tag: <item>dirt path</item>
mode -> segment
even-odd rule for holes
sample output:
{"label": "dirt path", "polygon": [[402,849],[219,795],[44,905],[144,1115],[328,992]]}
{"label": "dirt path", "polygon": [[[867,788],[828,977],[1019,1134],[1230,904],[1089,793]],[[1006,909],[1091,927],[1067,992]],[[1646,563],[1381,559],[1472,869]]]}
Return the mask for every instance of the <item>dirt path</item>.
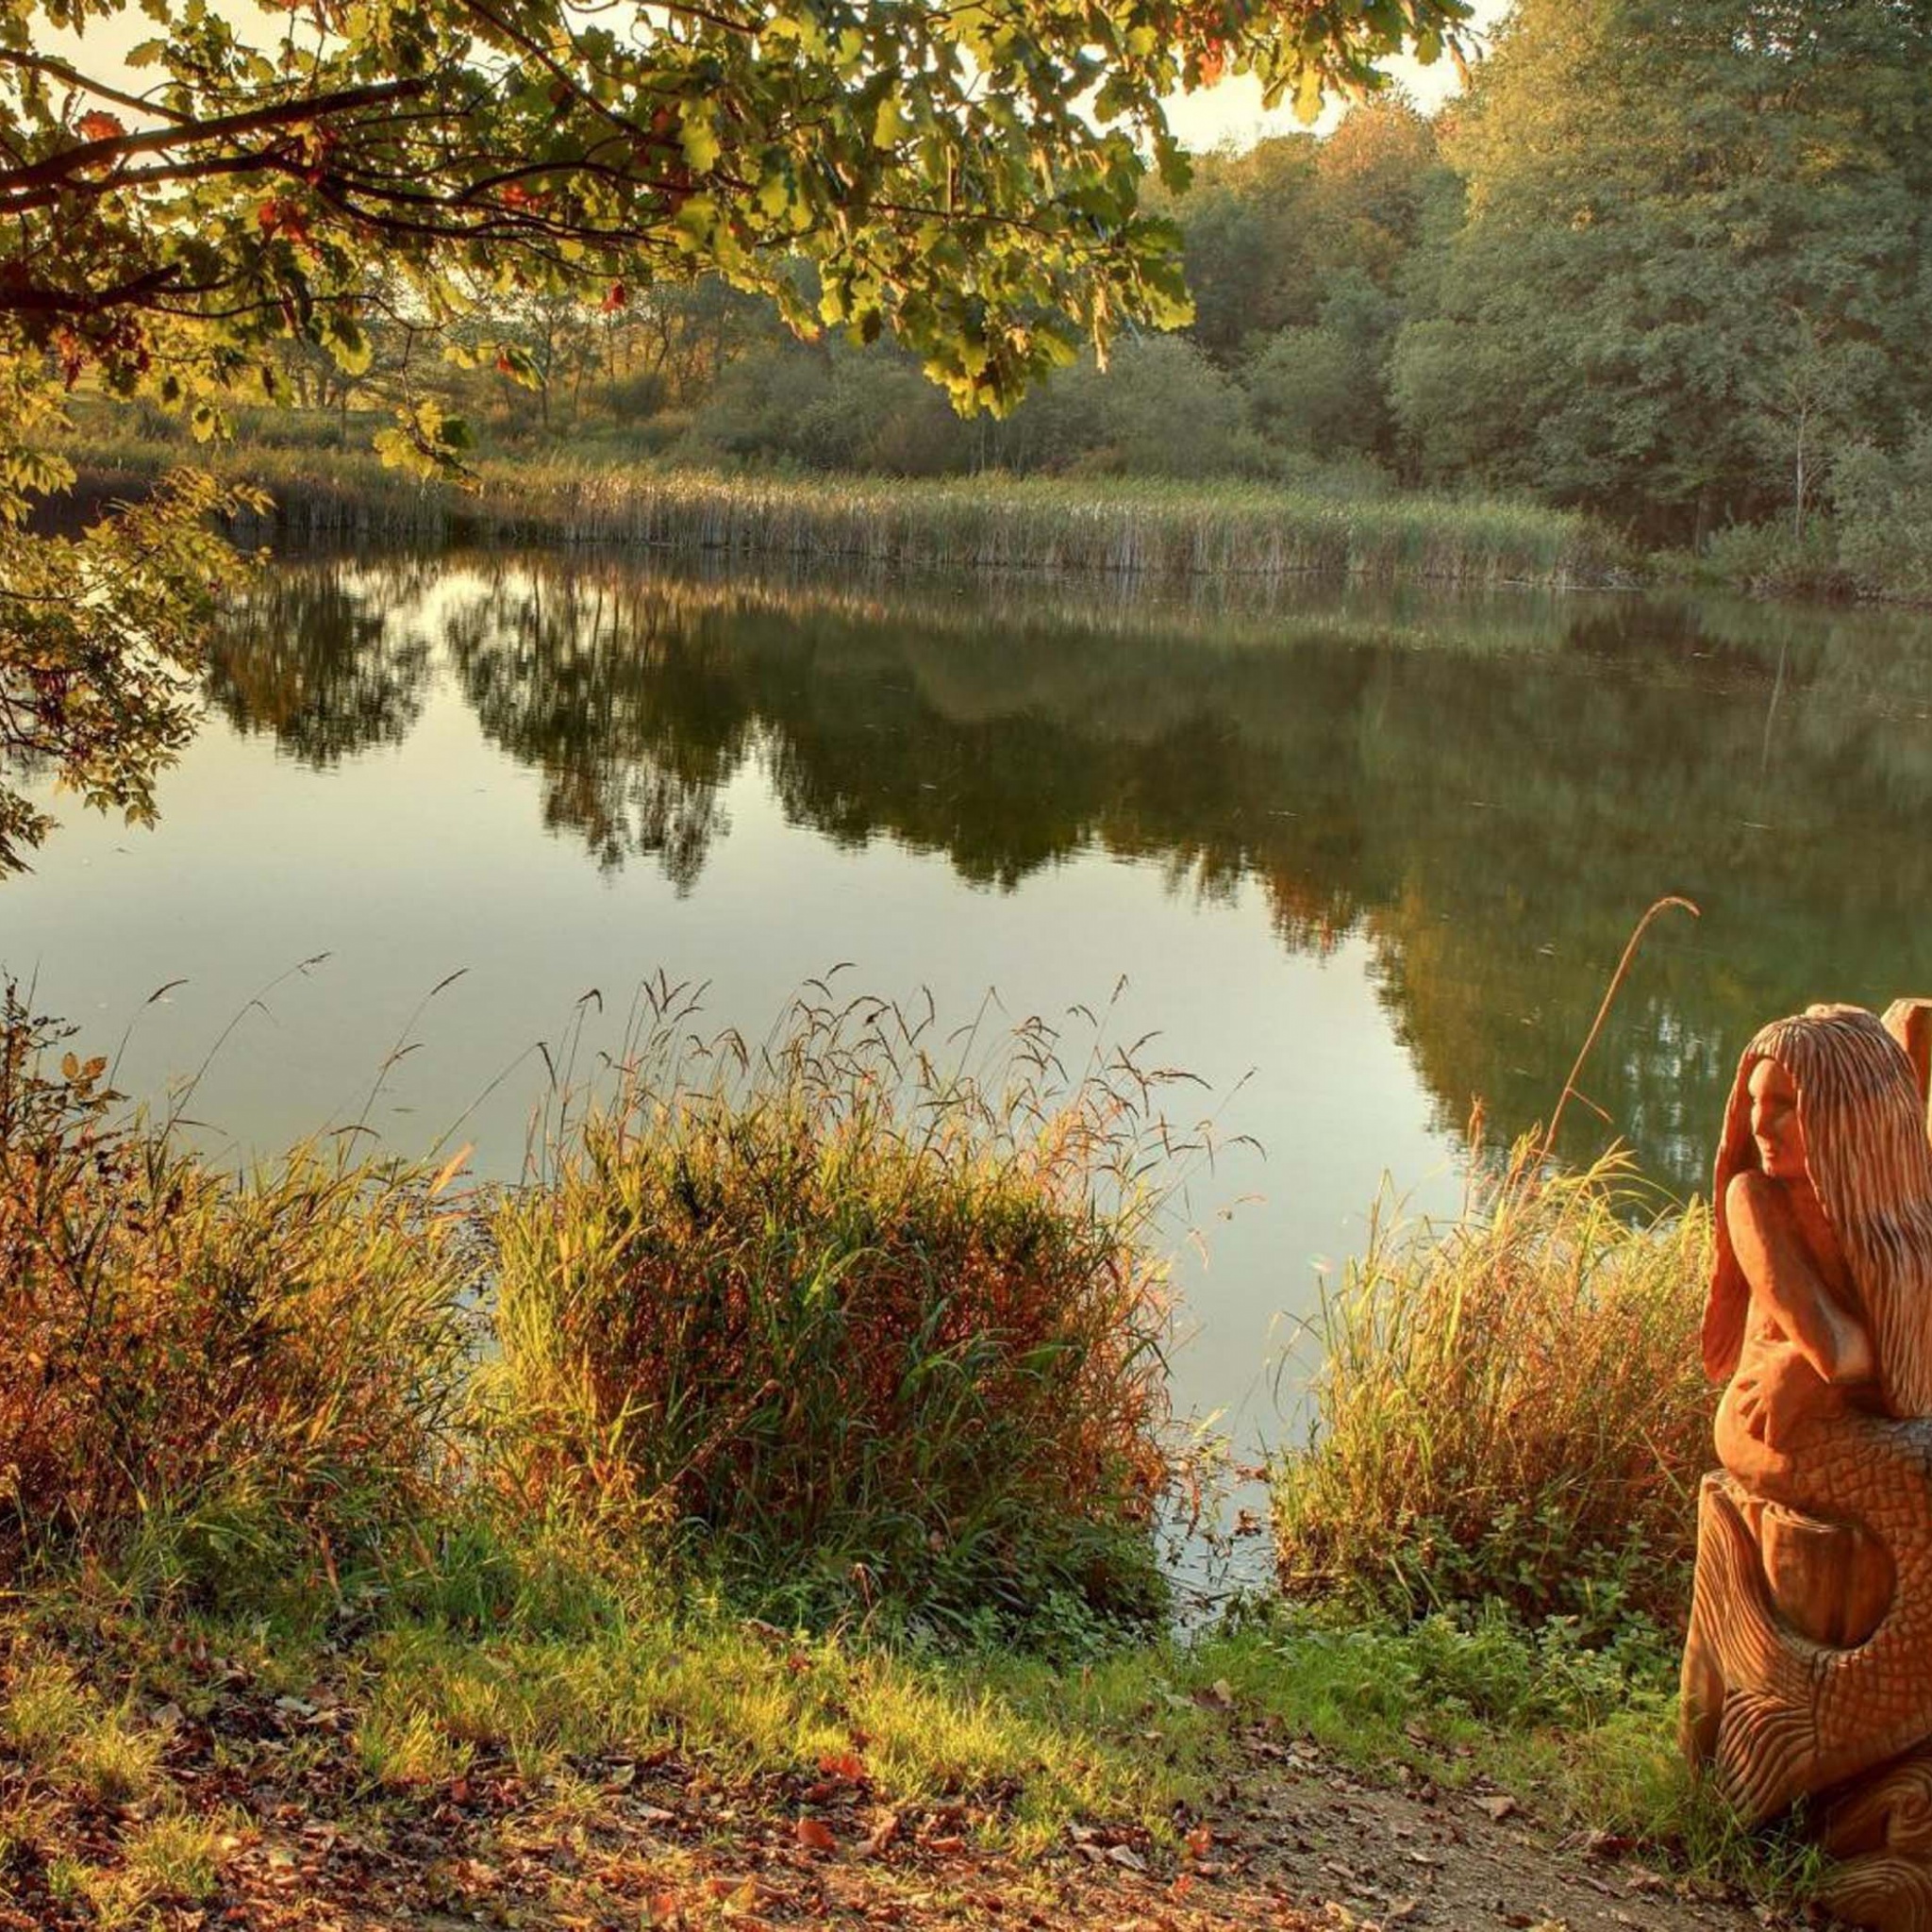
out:
{"label": "dirt path", "polygon": [[1304,1748],[1249,1742],[1259,1762],[1225,1799],[1217,1827],[1225,1836],[1208,1862],[1224,1862],[1229,1877],[1293,1902],[1310,1924],[1424,1932],[1718,1932],[1798,1924],[1648,1864],[1621,1840],[1555,1834],[1541,1827],[1513,1798],[1495,1790],[1448,1791],[1413,1777],[1399,1788],[1363,1781]]}

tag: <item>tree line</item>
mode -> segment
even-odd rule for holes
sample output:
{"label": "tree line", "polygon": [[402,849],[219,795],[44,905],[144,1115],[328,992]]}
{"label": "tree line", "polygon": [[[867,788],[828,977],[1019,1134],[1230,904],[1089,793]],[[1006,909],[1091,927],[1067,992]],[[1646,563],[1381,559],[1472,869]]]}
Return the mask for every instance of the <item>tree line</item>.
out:
{"label": "tree line", "polygon": [[[1002,471],[1270,478],[1353,491],[1413,486],[1516,491],[1596,512],[1650,546],[1701,551],[1741,576],[1844,575],[1932,589],[1932,6],[1914,0],[1520,0],[1465,95],[1434,119],[1386,94],[1354,109],[1330,135],[1295,134],[1194,159],[1188,186],[1146,185],[1142,208],[1180,225],[1193,317],[1174,333],[1125,329],[1102,369],[1091,350],[1003,417],[958,418],[904,344],[791,335],[773,308],[713,278],[649,287],[619,305],[554,293],[517,304],[500,319],[542,381],[530,397],[485,368],[446,377],[449,400],[499,446],[557,441],[612,457],[924,475]],[[399,336],[357,375],[313,353],[293,381],[350,418],[394,386],[410,350]]]}

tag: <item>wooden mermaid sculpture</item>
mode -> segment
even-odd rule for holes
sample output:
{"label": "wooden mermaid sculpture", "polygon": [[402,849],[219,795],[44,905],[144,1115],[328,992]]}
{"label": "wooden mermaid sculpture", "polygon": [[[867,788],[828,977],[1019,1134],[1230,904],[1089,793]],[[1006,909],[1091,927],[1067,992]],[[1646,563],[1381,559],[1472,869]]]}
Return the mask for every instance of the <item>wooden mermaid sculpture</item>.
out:
{"label": "wooden mermaid sculpture", "polygon": [[1714,1427],[1721,1470],[1702,1483],[1693,1605],[1683,1664],[1682,1742],[1750,1823],[1770,1821],[1803,1800],[1835,1865],[1824,1900],[1844,1920],[1891,1932],[1932,1932],[1932,1155],[1924,1089],[1908,1054],[1878,1020],[1860,1008],[1832,1006],[1771,1024],[1746,1048],[1730,1101],[1715,1174],[1716,1257],[1703,1335],[1706,1370],[1726,1383]]}

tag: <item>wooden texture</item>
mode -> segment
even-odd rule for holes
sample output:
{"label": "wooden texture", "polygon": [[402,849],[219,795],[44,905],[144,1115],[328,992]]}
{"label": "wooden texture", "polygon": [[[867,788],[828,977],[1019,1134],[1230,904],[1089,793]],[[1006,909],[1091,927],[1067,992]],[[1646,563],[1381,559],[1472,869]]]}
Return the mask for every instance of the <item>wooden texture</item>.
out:
{"label": "wooden texture", "polygon": [[1726,1385],[1713,1429],[1721,1468],[1701,1485],[1693,1606],[1683,1662],[1681,1743],[1751,1824],[1769,1822],[1802,1801],[1834,1860],[1825,1903],[1844,1921],[1890,1932],[1932,1932],[1932,1143],[1926,1133],[1932,1002],[1898,1001],[1881,1022],[1857,1008],[1817,1008],[1762,1029],[1741,1058],[1716,1164],[1717,1254],[1703,1340],[1707,1369]]}

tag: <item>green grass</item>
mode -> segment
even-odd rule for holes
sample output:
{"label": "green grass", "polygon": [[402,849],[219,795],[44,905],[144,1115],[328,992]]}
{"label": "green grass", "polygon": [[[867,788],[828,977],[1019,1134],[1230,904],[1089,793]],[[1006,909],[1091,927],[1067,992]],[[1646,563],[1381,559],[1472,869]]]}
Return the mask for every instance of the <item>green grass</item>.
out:
{"label": "green grass", "polygon": [[114,437],[109,431],[74,452],[88,489],[133,488],[175,463],[211,461],[222,475],[260,484],[276,499],[281,525],[301,533],[650,546],[742,557],[824,557],[887,566],[1113,573],[1153,582],[1235,575],[1267,584],[1311,573],[1380,580],[1417,578],[1478,585],[1599,583],[1618,574],[1617,545],[1580,515],[1517,501],[1413,492],[1349,500],[1252,482],[983,477],[940,480],[826,475],[790,479],[588,463],[556,456],[479,461],[474,492],[412,481],[382,469],[373,453],[240,446],[209,451]]}
{"label": "green grass", "polygon": [[[1128,1835],[1158,1871],[1176,1869],[1195,1821],[1213,1817],[1230,1777],[1327,1776],[1337,1764],[1375,1779],[1516,1794],[1547,1827],[1609,1832],[1700,1876],[1789,1901],[1815,1866],[1796,1841],[1745,1838],[1690,1776],[1672,1742],[1672,1642],[1635,1622],[1612,1647],[1587,1648],[1565,1623],[1531,1631],[1497,1611],[1407,1625],[1274,1607],[1188,1644],[1170,1639],[1103,1646],[1075,1667],[994,1646],[933,1648],[851,1630],[815,1633],[759,1623],[691,1591],[670,1597],[575,1538],[494,1546],[479,1537],[446,1550],[432,1587],[339,1605],[325,1595],[260,1616],[158,1608],[101,1573],[25,1600],[0,1661],[0,1857],[34,1884],[137,1918],[143,1900],[208,1898],[257,1875],[271,1843],[334,1833],[425,1865],[424,1843],[485,1790],[509,1791],[503,1833],[570,1872],[573,1852],[620,1830],[639,1801],[662,1806],[668,1789],[702,1795],[721,1854],[791,1825],[828,1779],[862,1787],[865,1819],[890,1813],[926,1838],[941,1832],[1019,1873],[1077,1826]],[[225,1796],[241,1780],[255,1790],[251,1815],[238,1815]],[[562,1924],[589,1896],[565,1883],[557,1899]],[[111,1758],[125,1772],[104,1785],[91,1769]],[[479,1620],[459,1606],[487,1599],[496,1609]]]}
{"label": "green grass", "polygon": [[1613,1631],[1631,1607],[1667,1624],[1688,1605],[1696,1477],[1707,1462],[1708,1405],[1696,1338],[1709,1266],[1709,1214],[1700,1203],[1684,1209],[1638,1184],[1625,1156],[1609,1156],[1583,1174],[1547,1172],[1525,1144],[1454,1227],[1374,1224],[1368,1249],[1321,1311],[1310,1440],[1275,1457],[1271,1478],[1280,1578],[1291,1594],[1355,1593],[1407,1617],[1446,1605],[1503,1602],[1532,1622],[1554,1612],[1581,1618],[1591,1634]]}

